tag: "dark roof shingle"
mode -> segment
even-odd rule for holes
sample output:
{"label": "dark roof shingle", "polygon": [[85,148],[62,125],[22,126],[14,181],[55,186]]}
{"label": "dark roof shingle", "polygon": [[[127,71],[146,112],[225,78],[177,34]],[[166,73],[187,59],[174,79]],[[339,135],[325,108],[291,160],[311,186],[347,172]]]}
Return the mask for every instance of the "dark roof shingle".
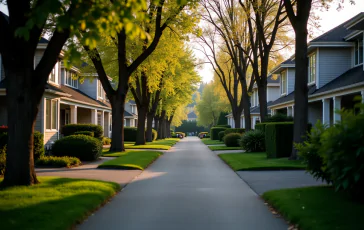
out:
{"label": "dark roof shingle", "polygon": [[[82,102],[80,103],[84,102],[95,105],[96,106],[102,106],[111,108],[111,105],[108,103],[109,102],[96,100],[90,97],[81,91],[77,89],[72,88],[64,85],[61,85],[60,89],[64,92],[71,95],[71,97],[69,98]],[[65,98],[66,100],[68,99],[66,98]]]}

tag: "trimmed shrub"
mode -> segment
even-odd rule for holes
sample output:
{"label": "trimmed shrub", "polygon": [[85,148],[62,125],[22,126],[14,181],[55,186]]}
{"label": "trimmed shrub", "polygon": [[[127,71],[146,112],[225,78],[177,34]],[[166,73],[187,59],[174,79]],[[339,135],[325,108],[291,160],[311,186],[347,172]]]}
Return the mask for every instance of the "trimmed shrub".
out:
{"label": "trimmed shrub", "polygon": [[158,132],[154,129],[152,129],[152,139],[153,141],[157,140],[158,134]]}
{"label": "trimmed shrub", "polygon": [[102,142],[103,145],[110,145],[111,143],[111,139],[107,137],[103,137]]}
{"label": "trimmed shrub", "polygon": [[101,155],[103,146],[101,141],[96,138],[88,136],[82,135],[72,135],[63,138],[55,142],[52,148],[52,154],[55,156],[65,156],[76,157],[83,161],[90,161],[97,160]]}
{"label": "trimmed shrub", "polygon": [[259,130],[263,132],[264,134],[265,132],[265,127],[267,123],[257,123],[255,126],[255,130]]}
{"label": "trimmed shrub", "polygon": [[90,131],[78,131],[73,134],[75,135],[84,135],[94,137],[94,133]]}
{"label": "trimmed shrub", "polygon": [[275,123],[270,123],[266,124],[265,129],[265,140],[267,157],[270,158],[275,158],[288,157],[291,155],[293,143],[293,122],[279,122]]}
{"label": "trimmed shrub", "polygon": [[304,162],[307,166],[306,171],[310,173],[316,180],[320,180],[324,181],[328,184],[332,182],[330,175],[327,170],[326,164],[323,158],[319,153],[321,146],[321,136],[325,131],[326,128],[319,120],[315,126],[308,135],[308,140],[303,143],[295,144],[295,147],[298,151],[298,155],[302,158]]}
{"label": "trimmed shrub", "polygon": [[213,127],[220,127],[227,128],[231,128],[231,125],[216,125]]}
{"label": "trimmed shrub", "polygon": [[222,141],[223,141],[223,139],[225,135],[225,131],[220,131],[218,134],[219,140]]}
{"label": "trimmed shrub", "polygon": [[6,163],[6,145],[5,145],[1,147],[0,148],[0,175],[4,175],[5,171]]}
{"label": "trimmed shrub", "polygon": [[211,140],[219,140],[219,138],[218,133],[222,131],[224,131],[228,128],[222,127],[212,127],[210,131]]}
{"label": "trimmed shrub", "polygon": [[[364,153],[364,114],[362,113],[357,114],[353,111],[344,111],[340,113],[342,117],[341,121],[327,129],[321,136],[321,141],[320,154],[324,159],[324,163],[326,163],[327,171],[330,175],[336,190],[342,190],[349,193],[354,199],[364,202]],[[360,109],[364,110],[364,104]]]}
{"label": "trimmed shrub", "polygon": [[241,146],[239,144],[240,138],[241,140],[242,135],[238,133],[229,133],[231,134],[227,134],[224,138],[224,142],[227,147],[237,147]]}
{"label": "trimmed shrub", "polygon": [[137,132],[137,128],[135,127],[124,127],[124,141],[128,141],[135,142],[136,140]]}
{"label": "trimmed shrub", "polygon": [[263,131],[259,130],[251,130],[242,135],[240,142],[240,146],[245,150],[248,152],[260,152],[265,151],[265,135]]}
{"label": "trimmed shrub", "polygon": [[88,124],[68,124],[62,127],[61,133],[66,137],[67,136],[73,135],[77,132],[84,131],[89,131],[94,133],[94,137],[97,138],[101,139],[103,137],[104,131],[103,133],[103,129],[100,125]]}
{"label": "trimmed shrub", "polygon": [[264,123],[279,122],[289,122],[293,121],[293,117],[278,113],[276,114],[275,115],[266,117],[265,121],[264,122]]}
{"label": "trimmed shrub", "polygon": [[224,131],[225,133],[225,135],[232,133],[238,133],[242,134],[246,131],[245,130],[244,128],[229,128]]}
{"label": "trimmed shrub", "polygon": [[38,159],[43,156],[44,156],[45,153],[44,144],[43,134],[37,131],[34,131],[34,160]]}
{"label": "trimmed shrub", "polygon": [[67,167],[78,166],[82,163],[81,162],[78,158],[74,157],[62,156],[64,157],[48,156],[42,156],[35,162],[37,166],[42,166],[61,167]]}

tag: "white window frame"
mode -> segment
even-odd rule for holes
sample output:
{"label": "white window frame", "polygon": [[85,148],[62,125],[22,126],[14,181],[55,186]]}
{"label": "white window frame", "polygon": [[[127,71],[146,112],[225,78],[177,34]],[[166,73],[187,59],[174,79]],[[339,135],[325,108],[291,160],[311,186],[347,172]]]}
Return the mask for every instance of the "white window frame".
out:
{"label": "white window frame", "polygon": [[98,93],[98,98],[104,99],[103,90],[103,88],[100,80],[98,80],[98,88],[97,91],[98,89],[97,95]]}
{"label": "white window frame", "polygon": [[[354,50],[354,66],[358,66],[363,64],[364,55],[363,50],[363,42],[359,39],[355,41]],[[360,60],[360,53],[362,53],[362,60]],[[358,55],[357,57],[357,61],[356,59],[356,55]]]}
{"label": "white window frame", "polygon": [[288,70],[285,70],[281,72],[280,77],[280,91],[281,95],[287,95],[288,82],[287,79],[288,74]]}
{"label": "white window frame", "polygon": [[[74,72],[66,71],[65,72],[65,85],[66,85],[72,88],[78,89],[78,78],[76,78],[76,74]],[[75,78],[77,79],[74,79]]]}
{"label": "white window frame", "polygon": [[[44,117],[45,123],[45,127],[46,131],[57,131],[58,129],[58,100],[56,99],[52,99],[46,98],[45,101],[45,119]],[[50,115],[49,117],[51,122],[50,123],[50,128],[47,127],[47,101],[50,101]],[[56,108],[55,109],[55,128],[53,128],[53,118],[52,120],[53,113],[52,108],[53,108],[52,104],[55,103]]]}
{"label": "white window frame", "polygon": [[308,85],[310,85],[315,84],[317,76],[317,57],[316,52],[308,56],[309,61],[308,78]]}

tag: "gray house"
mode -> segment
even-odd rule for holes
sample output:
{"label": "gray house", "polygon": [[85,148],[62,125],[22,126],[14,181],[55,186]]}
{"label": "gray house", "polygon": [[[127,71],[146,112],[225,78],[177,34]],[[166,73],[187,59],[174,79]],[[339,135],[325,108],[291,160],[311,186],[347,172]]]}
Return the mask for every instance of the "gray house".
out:
{"label": "gray house", "polygon": [[[254,128],[256,123],[259,123],[261,119],[260,118],[260,109],[259,104],[258,89],[256,84],[254,84],[253,89],[253,91],[250,97],[251,109],[250,107],[251,119],[251,125],[254,130]],[[280,85],[279,80],[278,78],[271,75],[267,78],[268,83],[267,86],[267,98],[268,106],[275,100],[280,97]],[[235,123],[232,114],[229,114],[226,116],[228,120],[228,124],[233,128],[235,128]],[[244,114],[242,114],[240,123],[241,121],[242,128],[245,128],[245,123]],[[270,114],[270,110],[268,110],[268,114]]]}
{"label": "gray house", "polygon": [[[309,70],[308,79],[309,122],[314,124],[319,120],[326,124],[330,125],[340,120],[341,116],[334,111],[344,108],[354,108],[354,98],[357,96],[364,98],[364,83],[363,50],[364,18],[364,13],[360,13],[355,17],[312,40],[308,45]],[[294,116],[294,79],[295,75],[294,70],[294,56],[275,68],[271,73],[279,75],[280,81],[280,90],[281,96],[269,105],[273,114],[277,113],[281,113]]]}
{"label": "gray house", "polygon": [[124,126],[133,127],[137,127],[138,115],[137,106],[134,100],[129,100],[129,101],[125,103],[124,120]]}

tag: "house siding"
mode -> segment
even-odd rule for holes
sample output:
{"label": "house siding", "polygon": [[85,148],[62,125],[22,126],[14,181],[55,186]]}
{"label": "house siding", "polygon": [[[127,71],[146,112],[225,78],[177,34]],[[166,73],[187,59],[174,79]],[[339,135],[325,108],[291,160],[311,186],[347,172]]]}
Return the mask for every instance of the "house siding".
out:
{"label": "house siding", "polygon": [[44,135],[44,144],[46,145],[51,143],[49,142],[56,142],[54,141],[58,140],[58,131],[46,131]]}
{"label": "house siding", "polygon": [[123,126],[130,127],[131,125],[130,126],[131,123],[131,119],[125,119],[125,125]]}
{"label": "house siding", "polygon": [[43,132],[44,116],[44,99],[42,99],[40,104],[38,113],[36,119],[35,127],[34,127],[36,131]]}
{"label": "house siding", "polygon": [[269,87],[268,85],[267,92],[267,102],[276,100],[277,99],[280,97],[280,88],[278,87],[271,87],[273,86]]}
{"label": "house siding", "polygon": [[351,68],[352,60],[352,50],[349,48],[319,48],[319,66],[318,87],[321,87]]}
{"label": "house siding", "polygon": [[319,102],[311,103],[308,104],[308,122],[312,124],[313,125],[315,125],[318,120],[322,120],[322,103],[320,100]]}
{"label": "house siding", "polygon": [[295,69],[293,68],[289,68],[287,74],[288,72],[288,78],[287,76],[288,83],[287,81],[288,87],[287,94],[288,94],[294,91],[295,81]]}
{"label": "house siding", "polygon": [[84,93],[93,98],[97,100],[97,81],[99,81],[95,78],[86,78],[82,84],[79,82],[78,88]]}

